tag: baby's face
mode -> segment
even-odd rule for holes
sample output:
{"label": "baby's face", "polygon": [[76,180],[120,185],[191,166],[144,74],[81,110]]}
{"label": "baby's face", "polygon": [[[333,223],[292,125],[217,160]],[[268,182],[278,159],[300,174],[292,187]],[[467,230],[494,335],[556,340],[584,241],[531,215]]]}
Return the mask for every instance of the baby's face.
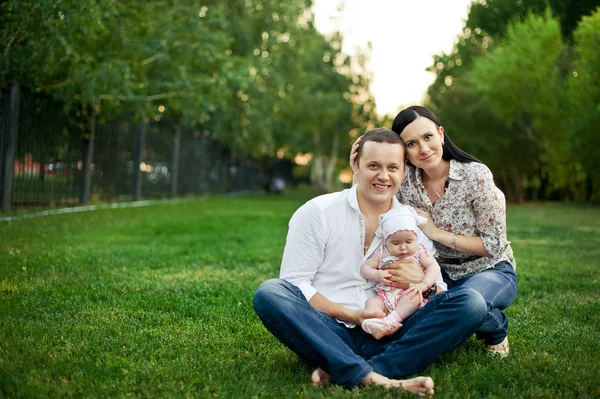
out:
{"label": "baby's face", "polygon": [[406,230],[401,230],[392,234],[387,238],[386,243],[388,249],[391,255],[401,258],[403,258],[413,254],[418,250],[418,244],[416,235],[414,232]]}

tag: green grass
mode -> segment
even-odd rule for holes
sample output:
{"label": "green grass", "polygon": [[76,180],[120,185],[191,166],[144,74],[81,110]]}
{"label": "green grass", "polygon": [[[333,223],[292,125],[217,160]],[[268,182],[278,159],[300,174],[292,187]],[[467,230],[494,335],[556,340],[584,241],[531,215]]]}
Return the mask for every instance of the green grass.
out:
{"label": "green grass", "polygon": [[[0,397],[81,397],[318,398],[395,398],[403,395],[374,387],[347,392],[337,385],[322,389],[309,385],[310,370],[266,331],[250,306],[253,292],[263,280],[277,276],[289,217],[312,193],[303,191],[285,195],[227,198],[53,216],[0,223]],[[557,204],[510,206],[508,215],[509,233],[518,262],[519,290],[517,300],[507,312],[511,322],[511,356],[506,359],[488,358],[474,339],[440,358],[424,374],[434,377],[437,398],[587,398],[600,397],[600,289],[600,208]]]}

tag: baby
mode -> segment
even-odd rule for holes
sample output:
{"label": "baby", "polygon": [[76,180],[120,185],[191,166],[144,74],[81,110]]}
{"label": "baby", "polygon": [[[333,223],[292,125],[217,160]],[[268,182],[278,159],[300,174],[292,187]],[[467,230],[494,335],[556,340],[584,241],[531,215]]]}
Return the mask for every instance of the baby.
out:
{"label": "baby", "polygon": [[[424,305],[423,293],[427,291],[433,286],[440,275],[440,266],[418,239],[417,234],[419,224],[426,223],[426,219],[418,215],[414,209],[407,206],[395,208],[380,217],[380,229],[383,233],[384,241],[380,246],[361,266],[361,273],[364,278],[378,281],[375,287],[377,295],[368,299],[365,306],[367,310],[387,312],[387,316],[382,319],[374,318],[363,320],[362,329],[379,339],[392,329],[396,327],[418,309]],[[385,265],[400,259],[409,259],[414,261],[422,268],[425,273],[421,282],[412,285],[406,290],[389,286],[391,274],[387,271],[382,269]]]}

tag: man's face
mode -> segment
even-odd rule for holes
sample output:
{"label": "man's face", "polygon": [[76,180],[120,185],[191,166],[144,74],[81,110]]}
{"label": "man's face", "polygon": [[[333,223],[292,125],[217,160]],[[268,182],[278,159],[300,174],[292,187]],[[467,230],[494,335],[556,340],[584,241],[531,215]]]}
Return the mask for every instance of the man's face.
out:
{"label": "man's face", "polygon": [[374,205],[379,205],[389,203],[398,190],[404,177],[404,154],[401,144],[381,143],[370,141],[364,144],[358,164],[357,177],[358,185],[357,189],[359,202],[366,201]]}

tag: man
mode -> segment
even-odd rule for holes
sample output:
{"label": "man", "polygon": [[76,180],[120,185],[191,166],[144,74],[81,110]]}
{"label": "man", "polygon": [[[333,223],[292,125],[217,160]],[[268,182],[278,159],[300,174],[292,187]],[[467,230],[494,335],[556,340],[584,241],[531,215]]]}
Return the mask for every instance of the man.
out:
{"label": "man", "polygon": [[394,195],[399,188],[404,176],[405,151],[400,137],[390,130],[379,128],[366,132],[360,143],[357,158],[357,184],[350,189],[314,198],[298,209],[291,219],[279,279],[268,280],[259,287],[254,297],[254,308],[266,328],[305,362],[318,368],[311,377],[314,383],[323,384],[331,380],[347,388],[374,383],[390,387],[399,387],[414,393],[432,395],[434,384],[430,377],[418,377],[401,381],[397,378],[423,371],[441,354],[468,339],[486,316],[486,304],[481,295],[471,289],[457,289],[439,293],[403,323],[403,327],[378,341],[359,327],[365,318],[384,317],[383,313],[370,313],[364,309],[366,299],[374,294],[360,274],[360,266],[383,240],[377,233],[379,216],[400,205]]}

